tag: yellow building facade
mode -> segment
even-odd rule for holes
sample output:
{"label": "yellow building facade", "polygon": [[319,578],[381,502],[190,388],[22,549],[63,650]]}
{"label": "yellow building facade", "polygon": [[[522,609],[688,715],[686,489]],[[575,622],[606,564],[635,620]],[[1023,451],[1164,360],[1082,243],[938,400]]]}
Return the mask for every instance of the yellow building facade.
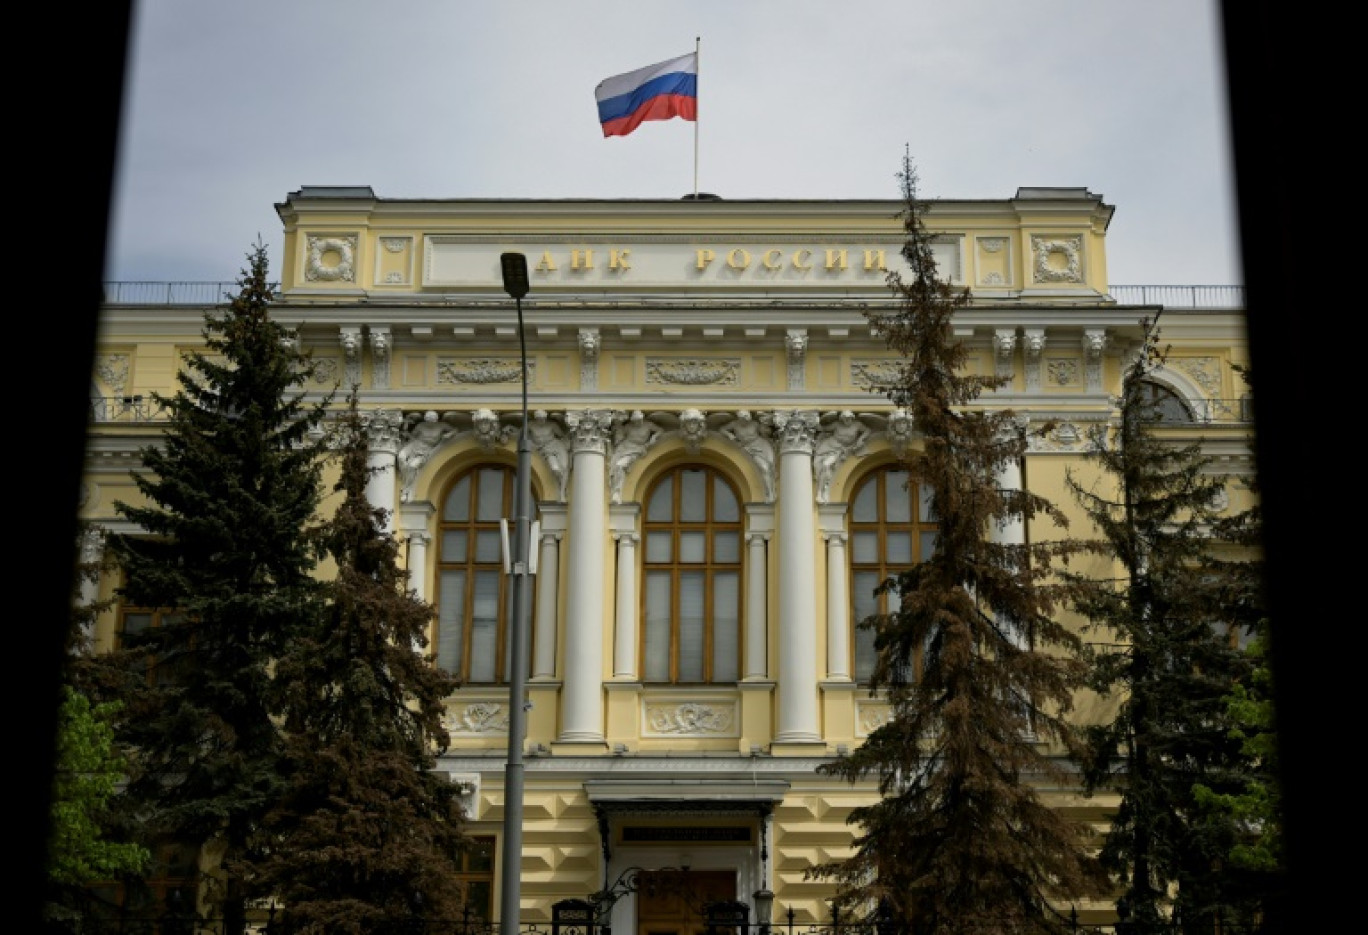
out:
{"label": "yellow building facade", "polygon": [[[550,920],[553,906],[668,867],[696,891],[757,906],[753,893],[772,891],[775,919],[827,920],[831,885],[805,878],[809,867],[846,854],[855,832],[845,819],[873,790],[820,776],[817,767],[851,750],[889,714],[867,685],[872,649],[854,622],[875,609],[870,584],[918,555],[934,533],[914,494],[900,496],[899,459],[920,444],[917,427],[874,389],[897,363],[864,315],[894,302],[885,275],[902,264],[897,201],[422,200],[381,198],[366,187],[304,187],[279,204],[284,257],[274,312],[319,364],[313,394],[356,388],[372,442],[371,502],[388,510],[416,590],[437,608],[430,648],[464,683],[446,704],[452,742],[438,767],[462,784],[472,833],[487,843],[471,869],[491,910],[499,904],[505,765],[508,744],[510,595],[498,520],[510,518],[525,373],[535,508],[521,881],[522,919]],[[1106,233],[1115,209],[1084,188],[1024,188],[1004,200],[932,201],[927,216],[942,274],[974,295],[954,325],[977,372],[1009,378],[978,405],[1015,410],[1026,428],[1051,426],[1001,481],[1046,495],[1083,527],[1085,520],[1065,488],[1065,474],[1096,475],[1086,456],[1088,429],[1111,421],[1122,374],[1140,344],[1143,320],[1159,314],[1169,357],[1153,388],[1169,402],[1174,438],[1199,438],[1232,476],[1250,475],[1244,318],[1238,304],[1112,294],[1106,271]],[[110,284],[99,333],[82,515],[103,529],[130,533],[112,504],[137,501],[138,450],[160,432],[152,392],[173,393],[183,354],[201,344],[204,309],[222,294],[189,298],[147,284]],[[659,931],[679,908],[626,887],[611,916],[619,932]],[[503,290],[500,254],[524,254],[531,288],[523,303],[526,370],[515,303]],[[1103,822],[1111,801],[1048,787],[1041,794],[1084,820]],[[96,626],[96,648],[114,647],[124,619],[115,607]],[[1017,524],[996,534],[1039,542],[1066,532]],[[1227,509],[1248,505],[1247,486],[1227,484]],[[1080,718],[1106,716],[1097,699],[1081,697]]]}

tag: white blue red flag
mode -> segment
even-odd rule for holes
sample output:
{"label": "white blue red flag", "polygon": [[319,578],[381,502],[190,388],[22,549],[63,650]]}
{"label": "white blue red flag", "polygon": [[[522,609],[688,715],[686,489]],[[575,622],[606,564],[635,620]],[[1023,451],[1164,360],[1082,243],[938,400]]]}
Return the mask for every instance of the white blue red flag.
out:
{"label": "white blue red flag", "polygon": [[691,121],[697,120],[697,93],[698,57],[697,52],[600,81],[594,92],[604,137],[625,136],[637,128],[642,122],[650,120],[666,120],[676,117]]}

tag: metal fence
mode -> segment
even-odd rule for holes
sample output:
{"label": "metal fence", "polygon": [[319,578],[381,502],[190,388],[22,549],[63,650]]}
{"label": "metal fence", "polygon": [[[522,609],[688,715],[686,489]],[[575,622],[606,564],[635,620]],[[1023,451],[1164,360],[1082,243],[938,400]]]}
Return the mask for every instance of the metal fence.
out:
{"label": "metal fence", "polygon": [[90,398],[89,420],[95,423],[126,423],[158,421],[169,418],[169,413],[166,407],[143,395],[115,397],[94,397]]}

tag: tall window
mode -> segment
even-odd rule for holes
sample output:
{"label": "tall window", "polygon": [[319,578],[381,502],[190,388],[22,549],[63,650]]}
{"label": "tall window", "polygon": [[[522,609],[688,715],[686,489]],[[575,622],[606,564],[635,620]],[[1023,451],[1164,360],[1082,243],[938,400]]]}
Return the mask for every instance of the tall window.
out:
{"label": "tall window", "polygon": [[[937,529],[932,519],[929,492],[918,490],[910,481],[908,471],[890,467],[873,472],[862,480],[851,502],[850,512],[852,623],[856,624],[873,614],[884,614],[896,609],[896,595],[891,591],[876,595],[876,588],[889,577],[927,559],[933,554]],[[854,630],[854,675],[857,681],[868,682],[875,664],[874,632],[856,626]],[[920,653],[914,660],[914,672],[920,669]]]}
{"label": "tall window", "polygon": [[457,875],[464,893],[465,903],[470,918],[475,921],[486,922],[493,917],[493,894],[495,837],[474,837],[471,847],[460,855],[460,869]]}
{"label": "tall window", "polygon": [[705,466],[679,466],[658,477],[648,497],[644,527],[644,627],[641,670],[645,681],[660,683],[710,683],[733,682],[739,678],[740,644],[741,517],[739,501],[734,489],[722,475]]}
{"label": "tall window", "polygon": [[506,683],[511,673],[507,631],[512,620],[513,578],[504,574],[501,519],[509,519],[512,536],[516,471],[503,465],[481,465],[460,476],[446,494],[441,512],[437,597],[439,615],[436,645],[438,665],[467,683]]}
{"label": "tall window", "polygon": [[[122,650],[135,649],[139,644],[141,637],[156,628],[178,626],[185,623],[184,615],[178,612],[130,607],[122,607],[120,611],[117,639],[118,648]],[[159,655],[147,655],[148,681],[165,687],[177,680],[177,674],[189,671],[189,658],[186,645],[180,652],[165,650]]]}

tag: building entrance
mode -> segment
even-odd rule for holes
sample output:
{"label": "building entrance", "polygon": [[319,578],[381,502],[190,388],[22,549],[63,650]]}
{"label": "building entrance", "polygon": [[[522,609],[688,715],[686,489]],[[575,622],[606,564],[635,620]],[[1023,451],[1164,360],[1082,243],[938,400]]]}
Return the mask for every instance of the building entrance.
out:
{"label": "building entrance", "polygon": [[714,902],[733,901],[737,898],[737,876],[735,870],[663,870],[641,872],[637,879],[637,935],[702,935],[705,928],[704,907]]}

